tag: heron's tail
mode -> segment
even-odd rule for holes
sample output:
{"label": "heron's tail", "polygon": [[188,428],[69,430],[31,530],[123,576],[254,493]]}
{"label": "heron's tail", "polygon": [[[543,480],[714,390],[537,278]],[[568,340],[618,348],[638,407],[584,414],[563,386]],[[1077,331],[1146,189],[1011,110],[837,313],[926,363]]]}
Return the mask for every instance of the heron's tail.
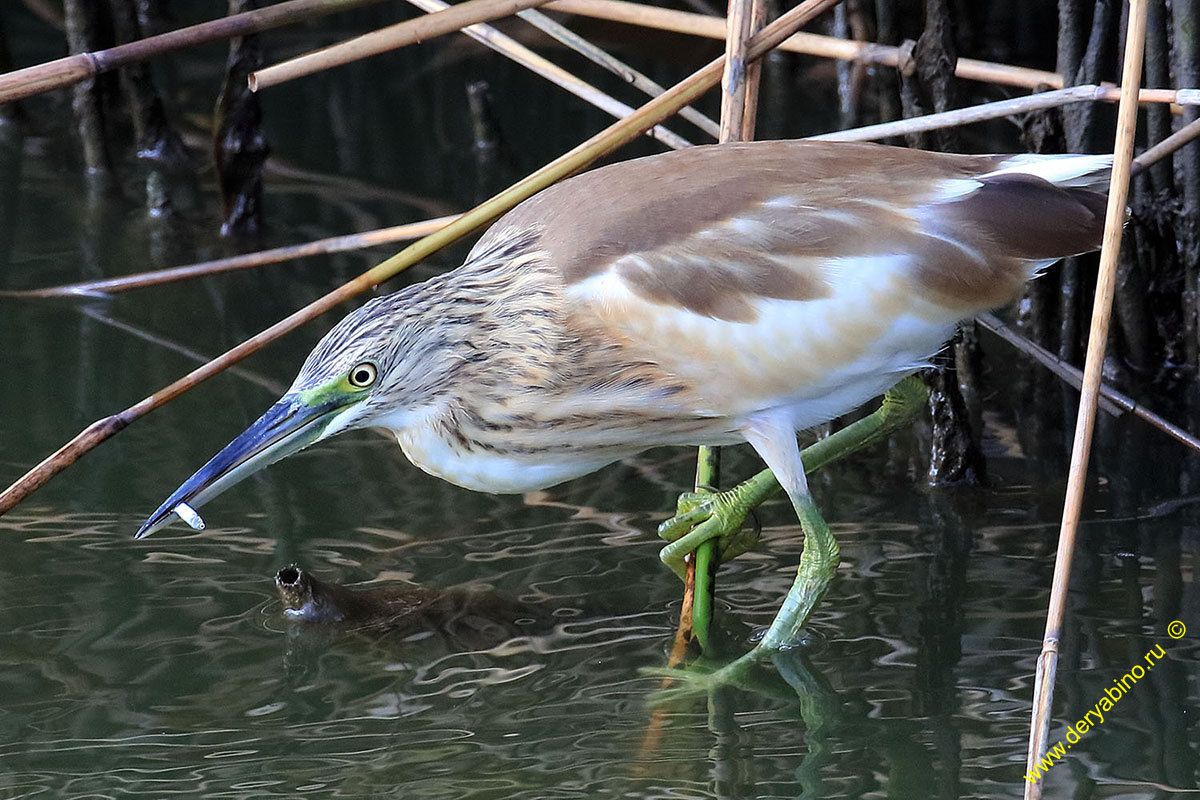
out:
{"label": "heron's tail", "polygon": [[1021,175],[1034,176],[1063,189],[1083,189],[1104,194],[1107,190],[1112,163],[1112,155],[1055,155],[1021,154],[1013,156],[1001,164],[999,168],[981,177],[981,180],[1004,175]]}
{"label": "heron's tail", "polygon": [[1040,155],[1024,154],[1005,159],[997,168],[974,179],[977,185],[973,190],[955,199],[944,208],[946,223],[966,225],[989,240],[996,253],[1028,262],[1030,274],[1061,258],[1099,249],[1102,238],[1107,201],[1106,194],[1112,157],[1089,155]]}

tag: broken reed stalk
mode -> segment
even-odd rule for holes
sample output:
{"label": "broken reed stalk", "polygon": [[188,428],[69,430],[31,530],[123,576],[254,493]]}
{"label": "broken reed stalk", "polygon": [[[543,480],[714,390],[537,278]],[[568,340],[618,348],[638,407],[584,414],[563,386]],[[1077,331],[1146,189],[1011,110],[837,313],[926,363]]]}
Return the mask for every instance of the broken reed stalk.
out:
{"label": "broken reed stalk", "polygon": [[[1016,114],[1080,102],[1103,101],[1116,101],[1121,99],[1121,89],[1089,84],[962,108],[949,111],[808,137],[815,140],[836,141],[867,141],[983,121]],[[1183,105],[1200,105],[1200,89],[1190,88],[1175,90],[1139,90],[1137,97],[1139,103],[1177,103]]]}
{"label": "broken reed stalk", "polygon": [[[577,77],[493,27],[484,23],[477,23],[463,28],[461,32],[589,103],[619,119],[633,113],[633,108]],[[675,149],[683,149],[691,146],[690,142],[661,125],[657,125],[647,133],[665,146]],[[442,0],[408,0],[409,3],[430,14],[442,12],[452,7]]]}
{"label": "broken reed stalk", "polygon": [[[1077,390],[1081,389],[1083,381],[1083,372],[1039,345],[1022,336],[991,313],[976,315],[976,320],[986,329],[1035,360]],[[1136,401],[1102,381],[1099,386],[1100,407],[1116,416],[1124,412],[1131,413],[1161,432],[1193,450],[1200,452],[1200,438],[1142,406]]]}
{"label": "broken reed stalk", "polygon": [[[624,62],[535,9],[527,9],[518,13],[518,17],[557,41],[606,69],[650,97],[656,97],[666,91],[664,87]],[[719,135],[719,124],[689,105],[679,111],[679,116],[690,122],[702,131],[716,139]]]}
{"label": "broken reed stalk", "polygon": [[[694,636],[696,567],[697,557],[689,553],[685,558],[684,590],[680,610],[679,620],[667,662],[668,669],[680,666],[687,660],[689,646]],[[666,689],[674,682],[670,676],[665,676],[660,684],[660,689]],[[658,716],[657,711],[652,719],[651,729],[655,728],[652,720]],[[647,747],[644,741],[641,751],[646,752]]]}
{"label": "broken reed stalk", "polygon": [[[700,97],[719,80],[724,60],[722,56],[706,65],[654,100],[483,203],[440,230],[425,237],[343,285],[150,396],[119,413],[97,420],[0,494],[0,515],[7,511],[91,449],[140,418],[288,332],[358,294],[377,285],[487,223],[540,190],[583,169],[612,150],[636,138],[658,122]],[[751,43],[750,58],[760,57],[801,26],[835,4],[838,0],[805,0],[762,30]]]}
{"label": "broken reed stalk", "polygon": [[[621,0],[555,0],[545,7],[549,10],[714,39],[725,39],[725,23],[718,17],[660,8]],[[900,64],[899,48],[875,43],[848,40],[804,32],[795,34],[779,46],[781,50],[842,60],[896,67]],[[957,59],[954,75],[961,78],[1003,85],[1033,89],[1041,87],[1062,88],[1065,82],[1058,73],[971,59]]]}
{"label": "broken reed stalk", "polygon": [[272,6],[212,20],[99,51],[81,53],[0,75],[0,103],[21,99],[47,91],[68,86],[124,65],[145,60],[180,49],[250,34],[381,1],[377,0],[288,0]]}
{"label": "broken reed stalk", "polygon": [[548,0],[466,0],[445,10],[376,30],[330,46],[295,57],[250,73],[249,82],[251,90],[256,92],[288,81],[386,52],[411,44],[457,31],[471,25],[510,16],[522,10],[544,4]]}
{"label": "broken reed stalk", "polygon": [[1103,240],[1077,420],[1043,644],[1037,663],[1030,731],[1025,791],[1025,800],[1039,800],[1042,794],[1042,781],[1028,778],[1045,751],[1050,726],[1054,684],[1073,553],[1082,505],[1104,355],[1108,334],[1119,254],[1125,218],[1138,109],[1138,88],[1140,84],[1146,30],[1147,0],[1130,0],[1116,134]]}
{"label": "broken reed stalk", "polygon": [[[748,56],[749,42],[765,22],[766,12],[765,0],[729,0],[725,59],[722,79],[720,133],[720,143],[747,141],[753,138],[756,118],[758,90],[761,76],[761,61],[751,61]],[[685,608],[691,595],[691,616],[686,620],[681,612],[679,636],[686,637],[689,629],[704,651],[708,653],[715,594],[715,574],[718,564],[717,542],[708,540],[698,547],[694,556],[694,568],[686,573],[692,577],[691,585],[685,579],[684,602]],[[716,491],[719,487],[720,448],[703,446],[698,449],[695,491]]]}
{"label": "broken reed stalk", "polygon": [[457,219],[459,214],[347,235],[324,238],[300,244],[284,246],[187,265],[91,281],[86,281],[32,290],[0,290],[0,297],[35,299],[58,297],[114,294],[184,280],[199,278],[215,274],[257,267],[304,257],[355,250],[419,238],[439,230]]}

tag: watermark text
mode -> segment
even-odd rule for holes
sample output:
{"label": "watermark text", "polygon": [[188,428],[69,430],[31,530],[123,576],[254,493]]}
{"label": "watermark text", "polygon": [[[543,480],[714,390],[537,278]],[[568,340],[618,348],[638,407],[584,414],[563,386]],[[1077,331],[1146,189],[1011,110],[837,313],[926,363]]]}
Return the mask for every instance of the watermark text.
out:
{"label": "watermark text", "polygon": [[[1066,752],[1090,730],[1104,723],[1106,714],[1111,711],[1118,701],[1127,694],[1138,681],[1145,677],[1157,662],[1166,656],[1162,645],[1156,645],[1145,654],[1143,663],[1136,663],[1123,675],[1113,680],[1113,685],[1107,688],[1092,708],[1087,710],[1079,720],[1068,726],[1065,737],[1047,749],[1046,754],[1037,760],[1023,778],[1033,784],[1042,779],[1051,767],[1065,758]],[[1187,632],[1183,622],[1173,621],[1167,627],[1168,635],[1174,639],[1180,638]]]}

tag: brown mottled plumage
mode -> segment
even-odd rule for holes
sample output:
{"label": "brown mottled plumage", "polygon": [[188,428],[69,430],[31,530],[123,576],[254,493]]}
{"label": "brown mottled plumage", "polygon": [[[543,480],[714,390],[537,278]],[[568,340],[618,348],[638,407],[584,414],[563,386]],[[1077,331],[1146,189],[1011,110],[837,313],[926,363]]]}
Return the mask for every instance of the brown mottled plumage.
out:
{"label": "brown mottled plumage", "polygon": [[461,486],[498,493],[536,489],[581,475],[654,445],[752,442],[795,500],[808,497],[794,433],[867,401],[928,360],[963,317],[1008,301],[1038,268],[1058,258],[1096,248],[1102,235],[1106,157],[956,156],[869,145],[805,142],[761,142],[696,148],[612,165],[566,180],[518,206],[492,226],[459,269],[365,304],[337,325],[317,346],[280,404],[180,488],[143,527],[143,535],[166,523],[179,503],[198,505],[264,464],[347,428],[371,426],[390,429],[415,465]]}
{"label": "brown mottled plumage", "polygon": [[[446,370],[432,393],[401,404],[422,409],[422,424],[392,427],[410,460],[428,471],[471,489],[519,492],[574,477],[653,445],[740,442],[753,414],[781,409],[795,429],[814,425],[867,400],[928,359],[964,315],[1008,301],[1041,263],[1098,246],[1104,197],[1086,185],[1061,188],[1033,174],[993,174],[1013,159],[1007,156],[953,156],[866,145],[775,142],[702,148],[608,166],[562,183],[525,202],[493,225],[457,271],[363,307],[361,318],[404,319],[415,329],[433,314],[462,322],[432,327],[441,340],[440,359],[399,359]],[[322,364],[339,370],[318,350],[300,376]]]}

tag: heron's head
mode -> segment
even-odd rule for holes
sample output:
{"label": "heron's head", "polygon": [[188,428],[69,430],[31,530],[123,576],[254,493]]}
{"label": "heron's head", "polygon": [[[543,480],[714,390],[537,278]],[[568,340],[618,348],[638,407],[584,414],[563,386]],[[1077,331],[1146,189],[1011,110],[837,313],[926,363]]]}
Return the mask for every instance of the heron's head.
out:
{"label": "heron's head", "polygon": [[141,527],[136,538],[146,537],[179,516],[196,528],[204,524],[194,510],[253,473],[334,434],[351,429],[376,426],[398,429],[416,404],[417,394],[428,389],[430,374],[415,374],[422,353],[435,344],[418,320],[421,304],[406,291],[374,299],[340,321],[318,344],[310,354],[289,390],[265,413],[182,484]]}

